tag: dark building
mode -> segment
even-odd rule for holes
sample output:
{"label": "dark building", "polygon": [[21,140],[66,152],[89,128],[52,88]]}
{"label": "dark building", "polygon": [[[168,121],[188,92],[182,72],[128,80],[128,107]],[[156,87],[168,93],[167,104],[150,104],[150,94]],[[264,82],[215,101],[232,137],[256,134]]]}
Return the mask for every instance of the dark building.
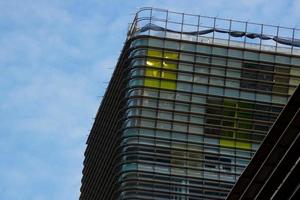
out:
{"label": "dark building", "polygon": [[138,11],[129,30],[127,38],[113,75],[103,99],[87,142],[84,165],[81,192],[81,199],[190,199],[225,199],[230,190],[255,153],[264,137],[300,81],[300,41],[294,38],[300,35],[300,30],[252,23],[173,12],[159,9],[143,8]]}
{"label": "dark building", "polygon": [[266,200],[270,199],[275,200],[295,200],[300,199],[300,87],[298,87],[292,96],[265,138],[260,147],[247,167],[244,171],[227,197],[228,200],[236,200],[257,199]]}

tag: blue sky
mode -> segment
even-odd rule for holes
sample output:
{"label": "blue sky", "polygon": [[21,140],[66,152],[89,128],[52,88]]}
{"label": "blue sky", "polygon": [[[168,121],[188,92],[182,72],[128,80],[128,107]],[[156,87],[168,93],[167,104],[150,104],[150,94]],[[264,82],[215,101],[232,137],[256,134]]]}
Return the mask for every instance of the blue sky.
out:
{"label": "blue sky", "polygon": [[118,0],[21,0],[0,0],[0,199],[19,200],[63,200],[78,199],[80,192],[82,163],[84,158],[85,143],[93,122],[97,110],[125,39],[128,23],[132,20],[134,12],[139,8],[145,6],[151,6],[183,12],[273,24],[300,28],[300,0],[275,0],[271,1],[261,0],[212,0],[208,1],[196,0],[130,0],[124,1]]}

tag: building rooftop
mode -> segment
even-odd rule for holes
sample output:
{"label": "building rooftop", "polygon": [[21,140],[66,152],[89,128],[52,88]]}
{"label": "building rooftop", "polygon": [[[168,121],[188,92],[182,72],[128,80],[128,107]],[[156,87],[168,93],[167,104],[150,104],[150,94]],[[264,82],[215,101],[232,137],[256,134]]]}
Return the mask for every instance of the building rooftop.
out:
{"label": "building rooftop", "polygon": [[175,12],[156,8],[146,7],[138,10],[133,21],[130,25],[128,32],[128,39],[138,35],[148,35],[196,42],[241,48],[278,53],[300,55],[300,29],[269,25],[229,19],[225,19],[217,17],[212,17]]}

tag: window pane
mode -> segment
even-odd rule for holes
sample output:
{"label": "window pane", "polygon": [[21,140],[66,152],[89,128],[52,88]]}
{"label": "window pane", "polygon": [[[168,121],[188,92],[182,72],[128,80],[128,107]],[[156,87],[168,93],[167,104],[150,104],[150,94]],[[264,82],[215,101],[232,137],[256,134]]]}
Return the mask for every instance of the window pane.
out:
{"label": "window pane", "polygon": [[160,71],[159,70],[147,68],[146,71],[146,75],[145,73],[146,76],[155,77],[160,77]]}
{"label": "window pane", "polygon": [[148,50],[148,56],[157,57],[162,57],[162,51],[155,50],[149,49]]}
{"label": "window pane", "polygon": [[178,69],[184,71],[188,71],[192,72],[193,70],[193,66],[191,65],[180,63],[179,64]]}
{"label": "window pane", "polygon": [[163,68],[169,69],[173,69],[176,70],[177,68],[177,64],[173,62],[167,61],[163,61]]}
{"label": "window pane", "polygon": [[174,59],[178,60],[179,54],[175,52],[164,52],[164,57],[168,59]]}
{"label": "window pane", "polygon": [[192,81],[192,75],[190,74],[179,73],[178,76],[178,80],[188,81]]}
{"label": "window pane", "polygon": [[187,83],[178,82],[177,85],[177,89],[180,90],[190,92],[191,90],[191,84]]}
{"label": "window pane", "polygon": [[159,83],[161,82],[157,79],[145,78],[144,86],[145,85],[146,86],[153,87],[157,87],[157,88],[161,85]]}
{"label": "window pane", "polygon": [[[170,41],[166,40],[165,42],[165,46],[166,48],[175,49],[179,49],[179,43],[178,42]],[[163,45],[159,46],[162,47],[162,46]]]}
{"label": "window pane", "polygon": [[174,81],[165,80],[161,80],[161,88],[165,89],[169,89],[174,90],[176,89],[176,82]]}
{"label": "window pane", "polygon": [[146,62],[146,63],[148,66],[157,67],[161,67],[161,61],[160,60],[152,59],[148,59]]}
{"label": "window pane", "polygon": [[165,71],[163,69],[161,76],[162,78],[173,79],[175,80],[176,78],[176,73],[175,72]]}

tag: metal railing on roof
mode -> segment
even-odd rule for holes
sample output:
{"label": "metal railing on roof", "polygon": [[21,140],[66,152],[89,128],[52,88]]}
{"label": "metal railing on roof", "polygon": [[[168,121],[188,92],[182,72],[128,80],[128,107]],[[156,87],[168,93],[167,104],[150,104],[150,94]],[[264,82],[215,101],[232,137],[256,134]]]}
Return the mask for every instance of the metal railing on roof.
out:
{"label": "metal railing on roof", "polygon": [[161,9],[149,7],[145,7],[138,10],[128,30],[128,39],[138,35],[147,35],[163,37],[182,40],[212,44],[216,44],[224,46],[232,46],[242,48],[282,53],[289,54],[300,55],[300,40],[295,38],[300,38],[300,29],[269,25],[229,19],[225,19],[217,17],[211,17],[177,12]]}

